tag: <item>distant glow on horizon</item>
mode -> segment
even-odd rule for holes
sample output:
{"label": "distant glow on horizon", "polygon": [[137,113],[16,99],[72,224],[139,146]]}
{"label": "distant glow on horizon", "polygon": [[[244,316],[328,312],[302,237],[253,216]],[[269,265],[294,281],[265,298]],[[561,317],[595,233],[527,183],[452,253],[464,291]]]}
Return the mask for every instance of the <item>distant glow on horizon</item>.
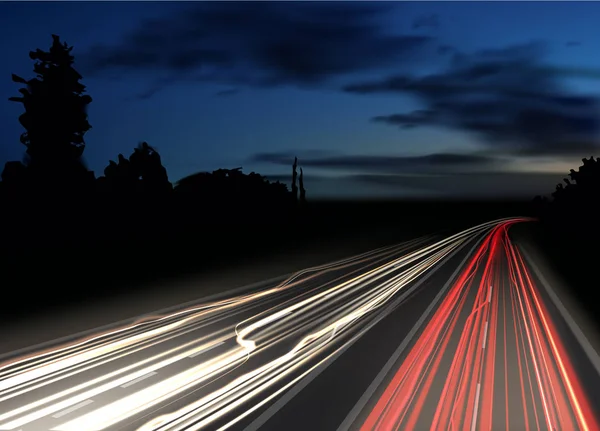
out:
{"label": "distant glow on horizon", "polygon": [[570,169],[575,168],[581,163],[581,158],[576,156],[568,158],[570,160],[558,160],[550,158],[540,157],[534,157],[519,159],[515,158],[511,164],[507,166],[507,171],[511,172],[536,173],[541,173],[563,175],[567,176],[570,171]]}

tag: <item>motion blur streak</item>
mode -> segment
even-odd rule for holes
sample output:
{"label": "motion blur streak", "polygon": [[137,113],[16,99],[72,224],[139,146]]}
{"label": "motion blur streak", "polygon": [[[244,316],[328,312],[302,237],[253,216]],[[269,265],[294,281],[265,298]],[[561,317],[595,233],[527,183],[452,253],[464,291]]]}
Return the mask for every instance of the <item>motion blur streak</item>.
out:
{"label": "motion blur streak", "polygon": [[[149,316],[138,320],[129,325],[115,329],[80,340],[20,358],[13,359],[4,363],[0,364],[0,391],[4,392],[8,389],[13,389],[23,384],[65,369],[70,369],[74,366],[99,357],[106,357],[107,352],[121,351],[126,347],[137,344],[148,339],[153,339],[162,334],[167,334],[191,321],[200,319],[212,313],[238,307],[243,304],[294,286],[299,283],[294,281],[308,273],[314,272],[313,277],[317,277],[325,271],[344,268],[346,264],[359,263],[373,256],[381,255],[393,247],[387,247],[331,264],[307,269],[295,274],[274,288],[249,295],[243,295],[224,300],[192,307],[164,316]],[[418,239],[407,243],[405,247],[424,240]]]}
{"label": "motion blur streak", "polygon": [[[383,248],[352,258],[298,272],[276,287],[195,306],[166,315],[145,317],[128,325],[4,363],[0,368],[0,430],[24,429],[68,431],[102,430],[132,422],[134,417],[154,416],[140,430],[194,430],[206,427],[214,428],[225,422],[219,429],[225,429],[300,379],[365,332],[369,325],[407,298],[415,281],[436,268],[466,244],[495,230],[507,220],[498,220],[474,227],[437,242],[430,237],[424,237],[396,246]],[[92,403],[93,409],[74,417],[57,426],[53,422],[64,410]],[[192,401],[173,412],[156,417],[160,409],[192,393],[196,393]],[[151,375],[153,380],[142,389],[123,391],[124,385]]]}
{"label": "motion blur streak", "polygon": [[366,418],[361,430],[481,430],[600,430],[598,422],[549,313],[540,296],[540,292],[518,249],[509,239],[508,229],[516,220],[502,222],[491,230],[432,317]]}

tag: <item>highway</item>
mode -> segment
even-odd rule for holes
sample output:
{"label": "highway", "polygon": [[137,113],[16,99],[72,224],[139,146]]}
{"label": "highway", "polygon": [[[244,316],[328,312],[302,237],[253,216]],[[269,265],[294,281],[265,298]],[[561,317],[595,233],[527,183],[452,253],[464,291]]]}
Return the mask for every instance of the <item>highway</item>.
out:
{"label": "highway", "polygon": [[514,218],[491,221],[445,238],[428,236],[300,272],[262,288],[151,315],[80,338],[9,358],[0,363],[0,430],[45,431],[137,430],[141,431],[210,430],[425,430],[599,430],[600,360],[586,338],[526,254],[511,238],[511,226],[530,219]]}

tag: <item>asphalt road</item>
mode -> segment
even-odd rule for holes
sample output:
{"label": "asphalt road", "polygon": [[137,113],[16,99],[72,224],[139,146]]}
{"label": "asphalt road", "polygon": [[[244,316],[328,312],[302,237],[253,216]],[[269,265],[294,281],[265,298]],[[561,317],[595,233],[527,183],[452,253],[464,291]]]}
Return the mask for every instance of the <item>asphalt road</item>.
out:
{"label": "asphalt road", "polygon": [[180,309],[125,324],[19,356],[12,356],[0,365],[0,430],[42,431],[231,429],[248,430],[344,430],[499,429],[598,430],[600,359],[529,256],[509,235],[511,226],[526,219],[505,219],[481,225],[447,238],[426,237],[301,272],[287,279],[228,297],[186,305]]}

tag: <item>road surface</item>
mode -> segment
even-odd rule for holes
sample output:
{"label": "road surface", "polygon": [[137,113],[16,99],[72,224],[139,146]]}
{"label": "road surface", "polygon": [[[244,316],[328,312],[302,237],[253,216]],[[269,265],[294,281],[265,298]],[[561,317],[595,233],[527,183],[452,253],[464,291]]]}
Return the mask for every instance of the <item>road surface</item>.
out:
{"label": "road surface", "polygon": [[488,222],[446,238],[429,236],[301,272],[271,286],[143,318],[68,342],[47,346],[38,351],[9,357],[0,365],[0,430],[45,431],[131,430],[154,431],[238,429],[243,430],[422,430],[598,430],[598,401],[600,386],[600,361],[595,351],[541,275],[508,234],[512,225],[530,220],[514,218]]}

